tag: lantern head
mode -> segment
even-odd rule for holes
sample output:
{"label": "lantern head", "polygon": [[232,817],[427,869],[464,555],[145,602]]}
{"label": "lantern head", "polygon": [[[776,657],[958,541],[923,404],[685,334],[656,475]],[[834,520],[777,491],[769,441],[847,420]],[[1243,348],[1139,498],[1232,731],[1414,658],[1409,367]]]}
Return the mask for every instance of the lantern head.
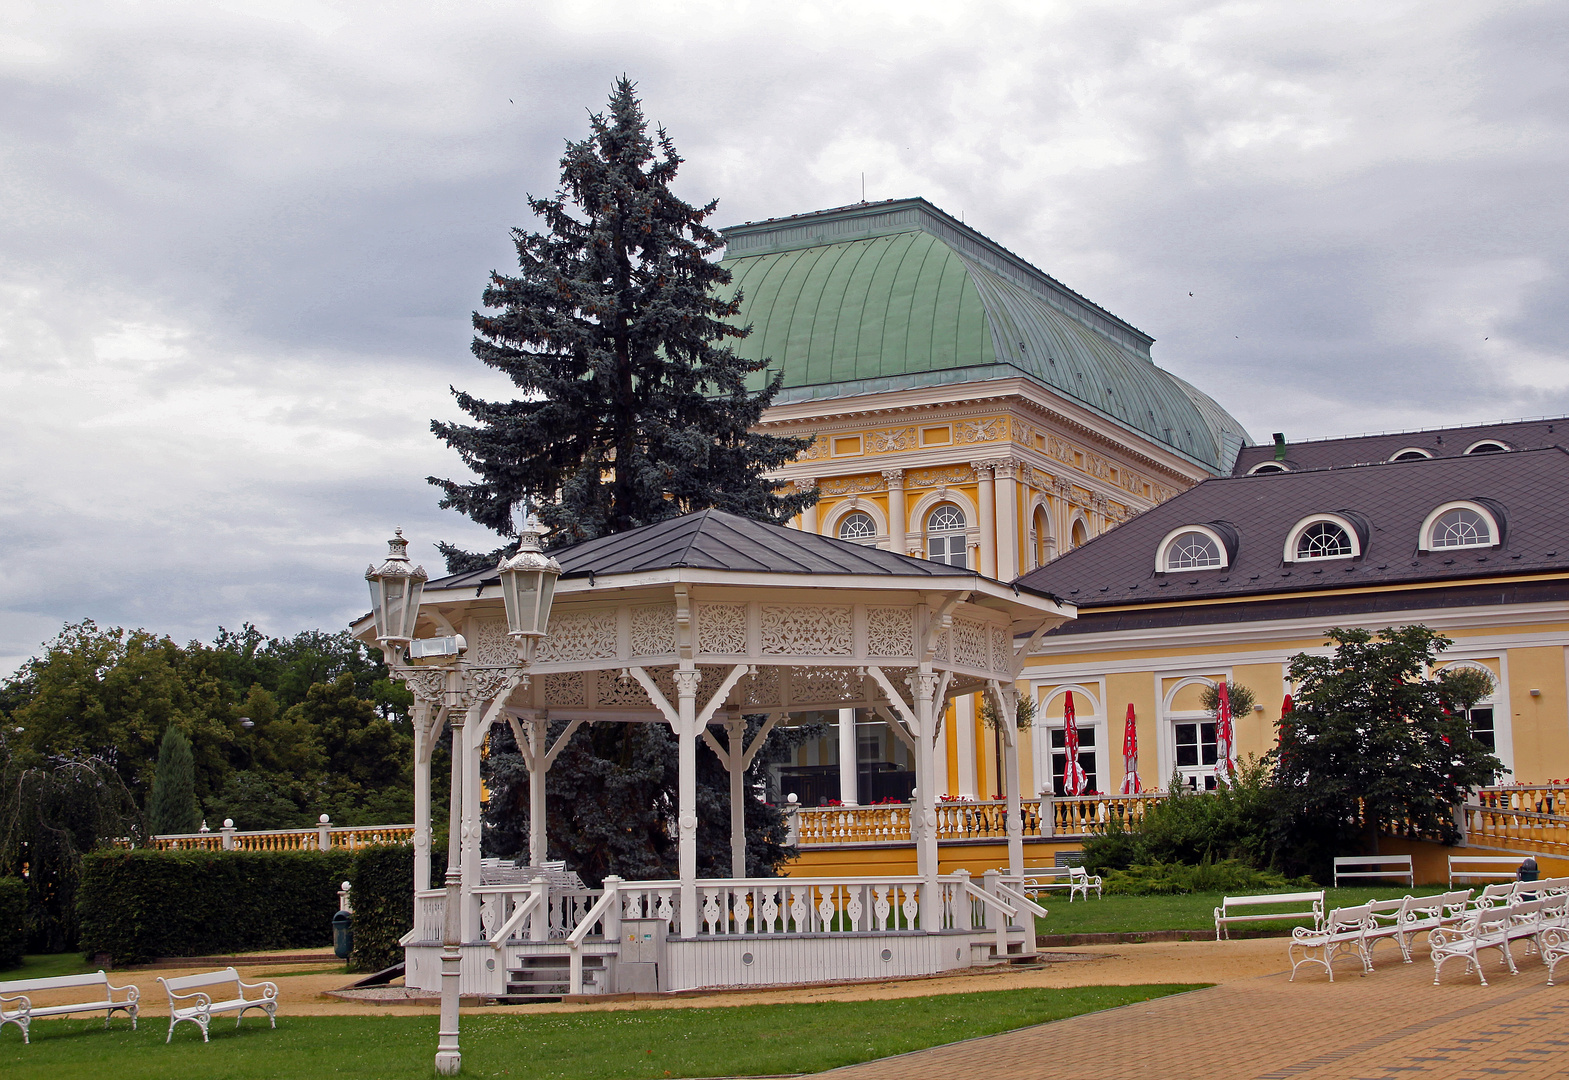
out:
{"label": "lantern head", "polygon": [[542,552],[539,543],[539,530],[527,523],[520,531],[517,551],[511,557],[502,559],[498,567],[510,634],[527,651],[547,633],[554,588],[563,568],[554,559]]}
{"label": "lantern head", "polygon": [[398,528],[395,537],[389,541],[388,556],[381,566],[368,568],[365,576],[369,584],[376,635],[379,642],[405,642],[413,640],[423,588],[428,578],[423,568],[411,564],[407,554],[407,542]]}

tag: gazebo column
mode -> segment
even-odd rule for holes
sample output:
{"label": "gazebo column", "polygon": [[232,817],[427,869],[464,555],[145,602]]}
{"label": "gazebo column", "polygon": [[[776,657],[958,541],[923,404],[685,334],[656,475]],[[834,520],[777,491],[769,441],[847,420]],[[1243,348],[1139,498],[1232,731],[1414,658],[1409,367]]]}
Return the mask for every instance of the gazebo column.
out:
{"label": "gazebo column", "polygon": [[1006,812],[1005,825],[1010,876],[1017,877],[1023,874],[1023,836],[1017,726],[1014,721],[1017,714],[1018,692],[1013,688],[1002,689],[994,682],[991,687],[998,699],[997,704],[1004,719],[1003,729],[999,734],[1003,747],[1003,764],[1006,780]]}
{"label": "gazebo column", "polygon": [[693,668],[673,672],[678,695],[678,722],[676,731],[678,742],[678,843],[680,890],[680,937],[696,938],[699,922],[696,887],[697,863],[696,766],[696,693],[702,674]]}
{"label": "gazebo column", "polygon": [[546,774],[548,769],[547,752],[548,721],[544,716],[535,715],[527,720],[531,754],[529,758],[530,826],[529,849],[531,865],[538,868],[548,859],[546,788]]}
{"label": "gazebo column", "polygon": [[916,834],[918,871],[923,880],[920,914],[922,930],[935,933],[941,927],[937,830],[933,735],[936,730],[935,696],[938,676],[927,668],[911,675],[916,721],[915,741],[918,829],[912,829]]}
{"label": "gazebo column", "polygon": [[429,704],[419,703],[414,707],[413,724],[415,737],[414,756],[414,889],[416,893],[430,889],[431,796],[431,751],[435,736],[433,710]]}
{"label": "gazebo column", "polygon": [[481,703],[469,708],[463,734],[461,759],[463,767],[462,792],[462,836],[461,863],[463,886],[462,927],[463,941],[473,941],[480,935],[480,901],[473,891],[480,883],[481,836],[480,777],[481,751],[488,729],[481,721],[485,711]]}
{"label": "gazebo column", "polygon": [[746,769],[745,718],[737,713],[728,716],[726,722],[728,759],[725,763],[728,769],[730,808],[731,874],[733,878],[746,878],[746,847],[744,782]]}
{"label": "gazebo column", "polygon": [[856,710],[840,708],[838,712],[838,757],[840,800],[844,806],[859,806],[857,786],[858,749],[856,723]]}

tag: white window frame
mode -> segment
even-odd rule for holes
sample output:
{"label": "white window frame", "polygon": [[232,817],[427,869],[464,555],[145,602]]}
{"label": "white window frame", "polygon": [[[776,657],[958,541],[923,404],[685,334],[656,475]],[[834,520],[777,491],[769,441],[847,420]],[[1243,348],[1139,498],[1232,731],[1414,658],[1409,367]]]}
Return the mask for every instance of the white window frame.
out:
{"label": "white window frame", "polygon": [[[1513,744],[1511,697],[1509,692],[1507,654],[1503,649],[1489,652],[1477,652],[1471,655],[1457,657],[1446,655],[1435,672],[1451,668],[1469,667],[1484,671],[1495,681],[1494,693],[1475,704],[1482,705],[1493,707],[1495,755],[1511,775],[1515,766]],[[1496,673],[1485,661],[1491,660],[1497,665]]]}
{"label": "white window frame", "polygon": [[[1283,550],[1283,561],[1287,564],[1332,562],[1359,557],[1362,553],[1362,543],[1357,529],[1351,521],[1339,514],[1321,513],[1309,516],[1299,521],[1288,534]],[[1304,558],[1297,555],[1298,543],[1303,533],[1317,523],[1332,523],[1345,531],[1352,549],[1349,554]]]}
{"label": "white window frame", "polygon": [[[1419,550],[1441,552],[1470,550],[1495,547],[1500,543],[1501,531],[1499,523],[1491,511],[1481,504],[1468,500],[1455,500],[1441,504],[1424,519],[1419,537]],[[1439,518],[1454,509],[1467,509],[1477,514],[1489,525],[1490,537],[1485,543],[1436,547],[1432,543],[1432,531]]]}
{"label": "white window frame", "polygon": [[1419,447],[1406,447],[1397,451],[1386,460],[1391,463],[1397,462],[1403,455],[1410,454],[1415,454],[1425,459],[1430,459],[1434,456],[1429,450]]}
{"label": "white window frame", "polygon": [[[1465,456],[1479,452],[1509,452],[1513,449],[1506,443],[1496,438],[1484,438],[1472,443],[1464,452]],[[1481,451],[1480,448],[1489,446],[1497,449],[1487,451]]]}
{"label": "white window frame", "polygon": [[[1156,695],[1159,702],[1157,733],[1158,739],[1157,757],[1160,770],[1160,784],[1164,786],[1175,771],[1186,781],[1193,778],[1200,793],[1206,789],[1203,779],[1217,775],[1218,764],[1180,767],[1176,764],[1175,728],[1180,723],[1218,723],[1214,714],[1203,710],[1173,710],[1172,704],[1180,693],[1189,686],[1200,685],[1215,688],[1223,679],[1229,686],[1233,679],[1232,669],[1208,670],[1202,673],[1162,671],[1154,672]],[[1162,693],[1161,684],[1167,678],[1179,678],[1170,690]],[[1236,738],[1237,719],[1233,716],[1233,737]]]}
{"label": "white window frame", "polygon": [[[970,551],[969,532],[971,521],[965,507],[955,500],[946,499],[931,506],[923,511],[921,521],[924,556],[929,561],[932,557],[932,541],[934,537],[940,536],[950,540],[956,536],[962,541],[966,569],[976,569],[970,565],[972,558]],[[931,518],[944,506],[952,506],[963,520],[963,524],[957,529],[931,530]],[[954,565],[947,559],[943,559],[944,565]]]}
{"label": "white window frame", "polygon": [[[886,519],[880,508],[875,503],[855,497],[843,502],[833,508],[825,522],[827,529],[825,535],[848,542],[870,547],[884,547],[889,538],[889,533]],[[855,513],[866,514],[872,521],[874,529],[874,536],[865,538],[847,539],[839,536],[839,529],[844,519]]]}
{"label": "white window frame", "polygon": [[1247,475],[1261,475],[1285,473],[1292,471],[1284,462],[1272,459],[1257,464],[1248,471]]}
{"label": "white window frame", "polygon": [[[1230,565],[1230,555],[1225,541],[1217,531],[1205,525],[1191,524],[1174,529],[1167,533],[1158,546],[1155,559],[1155,569],[1157,573],[1171,573],[1204,572],[1227,569]],[[1204,536],[1216,545],[1221,560],[1219,566],[1207,567],[1168,568],[1167,561],[1171,547],[1178,538],[1191,532],[1196,532]]]}
{"label": "white window frame", "polygon": [[[1053,701],[1068,690],[1075,694],[1075,721],[1078,728],[1094,728],[1096,769],[1088,778],[1090,786],[1100,794],[1110,794],[1105,784],[1111,773],[1111,765],[1106,741],[1105,680],[1051,684],[1037,690],[1037,712],[1032,740],[1036,792],[1051,789],[1051,732],[1065,727],[1062,721],[1049,719],[1046,712]],[[1120,773],[1120,738],[1116,746]],[[1094,711],[1090,712],[1084,708],[1085,704],[1093,705]]]}

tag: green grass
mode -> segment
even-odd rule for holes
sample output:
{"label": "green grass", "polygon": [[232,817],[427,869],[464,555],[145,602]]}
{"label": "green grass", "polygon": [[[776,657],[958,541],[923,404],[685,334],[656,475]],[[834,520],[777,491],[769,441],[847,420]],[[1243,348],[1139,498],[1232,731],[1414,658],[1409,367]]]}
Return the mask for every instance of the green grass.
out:
{"label": "green grass", "polygon": [[[465,1015],[462,1026],[463,1075],[584,1080],[624,1080],[811,1072],[1137,1002],[1195,988],[1184,984],[991,991],[894,1000],[564,1013]],[[167,1020],[147,1016],[134,1034],[122,1019],[105,1032],[100,1019],[36,1021],[31,1046],[23,1046],[14,1026],[0,1036],[0,1072],[9,1080],[57,1080],[104,1075],[120,1080],[272,1080],[276,1078],[426,1078],[432,1076],[438,1022],[435,1016],[284,1017],[273,1032],[262,1019],[248,1019],[238,1031],[230,1020],[214,1022],[212,1042],[204,1046],[194,1025],[181,1024],[172,1046],[166,1046]]]}
{"label": "green grass", "polygon": [[[1133,933],[1168,930],[1214,931],[1214,910],[1221,902],[1223,893],[1198,893],[1169,896],[1105,896],[1100,899],[1076,900],[1070,904],[1066,895],[1053,893],[1043,901],[1051,915],[1037,919],[1037,931],[1044,934]],[[1326,890],[1325,910],[1364,903],[1370,899],[1399,899],[1411,891],[1416,895],[1442,891],[1444,887],[1410,889],[1404,886],[1363,886]],[[1301,921],[1265,922],[1233,925],[1233,929],[1271,929],[1302,925]]]}

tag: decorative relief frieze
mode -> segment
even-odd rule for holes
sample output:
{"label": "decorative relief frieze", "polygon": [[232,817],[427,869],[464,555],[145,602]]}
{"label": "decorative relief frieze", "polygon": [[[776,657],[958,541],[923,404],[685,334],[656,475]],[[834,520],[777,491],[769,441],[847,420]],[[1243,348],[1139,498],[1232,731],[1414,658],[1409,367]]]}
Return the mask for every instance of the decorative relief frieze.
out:
{"label": "decorative relief frieze", "polygon": [[1103,515],[1107,514],[1109,507],[1109,501],[1106,496],[1097,492],[1090,495],[1090,505],[1095,512]]}
{"label": "decorative relief frieze", "polygon": [[866,445],[868,453],[887,453],[912,449],[916,446],[916,429],[912,427],[879,430],[868,433]]}
{"label": "decorative relief frieze", "polygon": [[506,619],[477,619],[474,624],[473,640],[470,645],[466,660],[472,665],[486,667],[500,667],[518,664],[517,645],[509,635]]}
{"label": "decorative relief frieze", "polygon": [[446,673],[439,670],[416,669],[403,671],[400,675],[410,691],[420,700],[427,703],[439,703],[445,690],[446,682]]}
{"label": "decorative relief frieze", "polygon": [[541,678],[546,706],[585,706],[585,676],[583,672],[559,672],[544,675]]}
{"label": "decorative relief frieze", "polygon": [[1069,443],[1054,435],[1049,435],[1047,439],[1047,454],[1055,459],[1070,465],[1075,463],[1075,448]]}
{"label": "decorative relief frieze", "polygon": [[830,456],[830,448],[828,440],[818,437],[814,437],[813,442],[800,452],[797,459],[802,461],[822,459]]}
{"label": "decorative relief frieze", "polygon": [[955,425],[954,440],[956,444],[971,444],[981,442],[989,442],[1007,438],[1009,432],[1008,419],[1004,417],[992,417],[979,420],[963,421]]}
{"label": "decorative relief frieze", "polygon": [[867,642],[868,654],[875,657],[892,657],[909,658],[914,656],[914,619],[912,609],[905,607],[872,607],[867,609]]}
{"label": "decorative relief frieze", "polygon": [[633,606],[630,615],[630,637],[631,655],[635,657],[671,655],[676,651],[676,625],[675,606],[670,605]]}
{"label": "decorative relief frieze", "polygon": [[616,615],[613,610],[558,613],[552,617],[548,635],[540,641],[536,651],[536,660],[541,663],[554,662],[575,662],[614,658],[617,654],[617,634]]}
{"label": "decorative relief frieze", "polygon": [[1099,455],[1091,453],[1088,457],[1085,468],[1088,473],[1100,479],[1109,479],[1110,465],[1108,461]]}
{"label": "decorative relief frieze", "polygon": [[913,488],[940,486],[975,482],[977,478],[974,470],[966,465],[953,465],[933,468],[913,470],[906,473],[906,487]]}
{"label": "decorative relief frieze", "polygon": [[700,653],[738,655],[747,653],[746,605],[730,603],[705,603],[697,606],[697,649]]}
{"label": "decorative relief frieze", "polygon": [[903,487],[904,482],[905,471],[902,469],[894,469],[892,470],[886,470],[881,473],[885,486],[890,490]]}
{"label": "decorative relief frieze", "polygon": [[762,629],[762,653],[766,655],[849,655],[852,650],[852,609],[848,607],[789,605],[763,605],[761,609]]}
{"label": "decorative relief frieze", "polygon": [[986,624],[975,620],[955,618],[951,633],[953,644],[953,663],[964,667],[990,669]]}
{"label": "decorative relief frieze", "polygon": [[831,478],[819,482],[819,489],[823,495],[834,496],[876,491],[881,489],[882,482],[878,473],[856,476]]}

